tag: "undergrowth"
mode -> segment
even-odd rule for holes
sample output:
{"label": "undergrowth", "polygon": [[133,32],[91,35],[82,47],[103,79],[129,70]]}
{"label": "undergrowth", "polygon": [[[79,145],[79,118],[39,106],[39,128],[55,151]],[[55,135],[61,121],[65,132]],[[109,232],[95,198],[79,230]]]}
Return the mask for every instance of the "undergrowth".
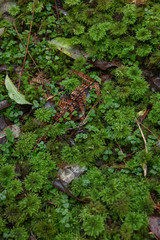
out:
{"label": "undergrowth", "polygon": [[[151,90],[144,73],[146,69],[153,72],[157,77],[160,60],[160,20],[159,16],[160,4],[158,0],[152,1],[148,0],[145,5],[137,6],[129,1],[117,0],[73,0],[55,1],[44,0],[35,2],[35,11],[29,46],[29,51],[37,65],[36,66],[28,55],[21,78],[17,69],[22,66],[26,51],[22,43],[27,44],[33,6],[32,1],[19,0],[17,4],[8,11],[14,19],[19,16],[15,22],[20,38],[11,22],[1,17],[0,22],[0,28],[6,27],[0,41],[0,66],[6,63],[7,73],[17,87],[20,79],[20,90],[28,101],[32,102],[32,106],[22,106],[17,104],[9,98],[4,82],[6,72],[0,71],[0,101],[7,99],[11,106],[0,111],[0,115],[9,120],[11,124],[17,124],[21,128],[21,133],[18,139],[13,137],[11,132],[7,131],[7,142],[0,146],[1,153],[0,158],[0,239],[19,240],[37,239],[56,240],[81,240],[85,239],[112,240],[150,240],[154,238],[153,234],[149,234],[148,223],[148,216],[154,213],[155,203],[160,201],[159,175],[160,171],[160,151],[159,144],[160,132],[159,128],[160,122],[160,93]],[[52,184],[58,176],[58,170],[69,164],[86,167],[86,173],[76,179],[68,186],[75,198],[66,193],[60,191]],[[74,60],[63,53],[51,47],[49,41],[56,37],[62,37],[69,38],[76,47],[82,49],[89,55],[89,59],[82,57]],[[79,105],[73,104],[73,100],[80,86],[85,86],[83,73],[94,81],[94,87],[87,87],[83,93],[85,97]],[[95,66],[96,60],[113,61],[121,61],[121,66],[109,68],[104,71]],[[73,112],[70,107],[63,109],[60,104],[62,98],[67,105],[68,101],[76,107]],[[48,97],[52,101],[52,107],[46,107]],[[145,146],[144,139],[137,123],[141,126],[146,142]],[[91,201],[85,202],[77,201],[88,197]],[[100,87],[101,92],[98,96],[96,84]],[[88,119],[86,123],[80,126],[84,119]],[[102,75],[109,76],[105,81]],[[147,176],[144,169],[147,165]],[[147,115],[143,119],[143,115],[148,111]],[[82,72],[79,76],[75,71]]]}

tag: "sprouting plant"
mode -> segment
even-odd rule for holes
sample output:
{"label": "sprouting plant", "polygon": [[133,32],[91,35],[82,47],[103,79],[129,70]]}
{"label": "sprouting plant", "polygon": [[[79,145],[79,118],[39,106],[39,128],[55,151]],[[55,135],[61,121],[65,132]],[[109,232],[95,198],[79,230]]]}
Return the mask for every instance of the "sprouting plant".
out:
{"label": "sprouting plant", "polygon": [[132,130],[132,126],[131,122],[133,121],[134,117],[134,109],[130,107],[122,107],[118,109],[111,109],[106,113],[105,118],[105,119],[110,126],[114,133],[116,138],[119,139],[124,138],[130,135]]}
{"label": "sprouting plant", "polygon": [[146,28],[142,28],[138,29],[138,31],[136,33],[136,38],[139,40],[144,42],[145,41],[151,39],[152,33],[151,35],[151,31]]}
{"label": "sprouting plant", "polygon": [[20,11],[20,9],[18,5],[14,5],[10,7],[12,8],[9,9],[9,14],[11,14],[14,18],[17,14],[18,16],[18,14]]}
{"label": "sprouting plant", "polygon": [[50,110],[43,107],[44,108],[40,108],[35,111],[35,115],[36,119],[41,121],[42,122],[49,122],[52,116],[52,112]]}
{"label": "sprouting plant", "polygon": [[47,240],[48,239],[54,239],[56,235],[57,231],[58,230],[56,225],[55,222],[51,221],[51,219],[42,219],[40,220],[34,224],[34,231],[39,238]]}
{"label": "sprouting plant", "polygon": [[137,66],[134,66],[130,67],[127,71],[127,73],[126,73],[129,78],[135,80],[135,79],[139,79],[141,77],[142,73],[142,72]]}
{"label": "sprouting plant", "polygon": [[[35,13],[40,13],[42,11],[43,7],[43,3],[38,1],[39,0],[36,0],[35,3]],[[31,13],[33,10],[33,3],[31,2],[29,3],[28,4],[28,9]]]}
{"label": "sprouting plant", "polygon": [[41,207],[41,200],[37,194],[31,193],[27,195],[26,196],[26,197],[19,202],[18,205],[20,209],[23,213],[23,215],[28,216],[32,216],[38,214],[39,211]]}
{"label": "sprouting plant", "polygon": [[21,212],[17,204],[16,203],[12,203],[12,204],[7,206],[5,210],[5,213],[4,214],[8,221],[13,224],[16,223],[18,223],[18,221],[22,213]]}
{"label": "sprouting plant", "polygon": [[145,45],[139,45],[136,50],[136,54],[139,56],[143,57],[147,56],[151,53],[152,49],[152,46],[148,44],[143,44]]}
{"label": "sprouting plant", "polygon": [[9,185],[11,180],[14,178],[15,174],[14,167],[12,165],[8,164],[4,165],[3,165],[0,170],[0,181],[2,186],[5,187]]}
{"label": "sprouting plant", "polygon": [[124,14],[123,18],[123,22],[127,24],[134,24],[136,20],[137,16],[136,15],[136,6],[133,4],[126,4],[124,8],[123,9],[123,14]]}
{"label": "sprouting plant", "polygon": [[76,78],[67,78],[61,82],[61,84],[66,88],[64,89],[70,93],[74,90],[77,89],[75,88],[81,85],[81,84],[80,80]]}
{"label": "sprouting plant", "polygon": [[11,230],[10,235],[10,237],[14,238],[16,240],[27,240],[29,236],[29,234],[26,230],[24,226],[20,227],[15,227]]}
{"label": "sprouting plant", "polygon": [[16,146],[16,152],[14,154],[16,155],[23,154],[21,155],[26,156],[30,153],[36,142],[37,135],[31,132],[26,132],[28,133],[24,133],[20,135],[19,140],[19,141]]}
{"label": "sprouting plant", "polygon": [[145,95],[149,89],[149,86],[147,82],[144,78],[138,78],[140,79],[136,79],[132,81],[131,86],[131,98],[135,101],[136,101],[143,98],[144,97],[144,93]]}
{"label": "sprouting plant", "polygon": [[94,40],[94,41],[98,41],[102,39],[106,34],[105,24],[101,23],[97,24],[96,24],[92,26],[89,30],[89,34],[90,38]]}
{"label": "sprouting plant", "polygon": [[86,235],[94,237],[98,237],[104,230],[105,229],[105,225],[103,217],[99,215],[96,216],[92,215],[85,215],[83,218],[82,216],[83,220],[83,228],[85,232]]}
{"label": "sprouting plant", "polygon": [[38,192],[42,189],[44,182],[44,177],[37,172],[31,172],[27,177],[24,182],[26,190],[33,192]]}

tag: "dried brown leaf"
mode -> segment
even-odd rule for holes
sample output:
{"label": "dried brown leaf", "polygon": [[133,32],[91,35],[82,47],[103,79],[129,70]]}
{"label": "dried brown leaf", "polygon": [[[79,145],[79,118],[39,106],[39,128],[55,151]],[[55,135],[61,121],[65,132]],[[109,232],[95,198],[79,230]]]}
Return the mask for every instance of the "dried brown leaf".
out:
{"label": "dried brown leaf", "polygon": [[92,78],[86,75],[81,72],[73,70],[73,72],[84,80],[82,85],[77,87],[70,95],[68,99],[64,98],[59,101],[58,107],[61,109],[60,116],[67,111],[71,113],[76,110],[76,112],[79,108],[82,114],[84,118],[85,115],[85,106],[87,94],[89,90],[94,88],[96,89],[96,93],[99,97],[100,93],[100,90],[99,83],[94,81]]}
{"label": "dried brown leaf", "polygon": [[10,106],[12,105],[6,100],[3,101],[1,101],[0,104],[0,110],[1,110]]}
{"label": "dried brown leaf", "polygon": [[93,61],[93,65],[98,68],[102,70],[105,70],[112,67],[120,67],[121,66],[121,62],[117,60],[114,60],[110,62],[106,62],[105,60],[98,60],[94,62]]}
{"label": "dried brown leaf", "polygon": [[149,227],[151,231],[154,235],[156,239],[160,239],[160,216],[150,216],[148,217],[149,221]]}
{"label": "dried brown leaf", "polygon": [[44,85],[48,83],[50,83],[50,79],[45,78],[45,74],[42,72],[38,72],[36,75],[36,77],[33,77],[31,81],[32,85],[34,83],[36,83]]}

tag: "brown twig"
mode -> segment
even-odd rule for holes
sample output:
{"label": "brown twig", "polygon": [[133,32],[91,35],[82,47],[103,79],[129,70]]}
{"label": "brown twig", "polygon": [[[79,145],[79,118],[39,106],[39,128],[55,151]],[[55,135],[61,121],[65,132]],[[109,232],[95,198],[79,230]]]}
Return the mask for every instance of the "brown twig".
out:
{"label": "brown twig", "polygon": [[[32,17],[30,26],[30,30],[29,31],[27,44],[26,51],[23,63],[22,69],[22,73],[21,74],[23,73],[24,69],[27,56],[29,44],[30,40],[31,32],[33,21],[34,16],[35,4],[35,0],[33,0],[33,6]],[[20,88],[20,84],[21,80],[20,82],[21,78],[19,78],[18,89]]]}
{"label": "brown twig", "polygon": [[[24,48],[27,49],[22,40],[17,29],[15,22],[15,19],[13,23],[13,24],[17,34]],[[36,63],[32,56],[31,55],[29,51],[28,52],[28,53],[34,64],[37,68],[38,68]],[[40,72],[39,68],[38,71]]]}
{"label": "brown twig", "polygon": [[159,141],[158,137],[154,134],[151,130],[141,123],[138,123],[142,125],[142,127],[143,127],[147,130]]}
{"label": "brown twig", "polygon": [[137,119],[135,120],[137,124],[139,129],[144,142],[146,153],[148,153],[147,144],[146,140],[144,136],[143,132]]}

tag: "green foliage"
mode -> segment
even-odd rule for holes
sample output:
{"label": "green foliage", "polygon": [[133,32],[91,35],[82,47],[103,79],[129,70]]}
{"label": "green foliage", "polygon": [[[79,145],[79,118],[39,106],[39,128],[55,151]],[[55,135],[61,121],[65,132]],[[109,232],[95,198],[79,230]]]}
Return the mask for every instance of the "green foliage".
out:
{"label": "green foliage", "polygon": [[[43,7],[43,3],[38,1],[35,1],[35,13],[40,13],[42,11]],[[28,9],[31,13],[33,10],[33,4],[31,1],[28,5]]]}
{"label": "green foliage", "polygon": [[[16,87],[20,79],[20,90],[28,101],[32,101],[33,105],[24,106],[14,103],[9,107],[1,110],[0,115],[5,118],[7,125],[17,124],[22,131],[18,138],[13,137],[11,131],[7,130],[6,144],[0,146],[0,239],[28,239],[32,238],[48,240],[83,240],[87,239],[112,240],[149,240],[153,237],[148,232],[148,216],[153,214],[154,207],[150,195],[155,203],[160,202],[160,189],[159,185],[160,163],[159,137],[160,94],[149,90],[149,84],[145,78],[146,70],[154,76],[158,76],[158,69],[160,65],[159,36],[160,17],[159,19],[160,5],[158,0],[152,1],[148,0],[145,6],[137,6],[129,1],[121,0],[71,0],[57,1],[55,7],[51,0],[36,1],[28,52],[23,73],[20,75],[19,69],[23,64],[26,50],[22,43],[27,44],[33,9],[33,1],[19,0],[17,4],[10,8],[9,14],[16,18],[16,24],[18,35],[12,23],[3,18],[5,13],[0,20],[0,28],[6,28],[0,39],[0,102],[4,100],[10,101],[4,82],[6,68]],[[74,110],[71,116],[69,108],[59,120],[58,116],[60,95],[70,97],[70,93],[80,86],[84,79],[79,78],[71,69],[84,73],[99,83],[101,92],[98,97],[94,87],[86,89],[89,93],[83,104],[85,113],[83,119],[81,115],[81,103],[79,99],[73,103]],[[59,191],[53,183],[58,176],[58,169],[64,169],[67,164],[85,167],[85,173],[74,180],[66,186],[76,199],[65,191]],[[73,60],[59,50],[51,49],[48,41],[60,37],[67,38],[77,48],[87,53],[90,57],[83,57]],[[150,110],[141,125],[147,144],[148,154],[144,148],[144,141],[135,120],[141,123],[139,113],[143,111]],[[103,60],[112,65],[117,63],[119,67],[112,66],[104,71],[94,66],[97,60]],[[32,81],[40,70],[43,74],[48,83],[40,84]],[[45,108],[46,98],[53,98],[55,110]],[[144,179],[143,164],[147,164],[147,175]],[[37,65],[35,66],[29,54],[32,56]],[[86,197],[91,201],[85,202]],[[152,131],[157,137],[153,136]]]}
{"label": "green foliage", "polygon": [[[50,152],[44,152],[40,151],[35,155],[37,156],[32,156],[29,160],[29,165],[32,170],[33,171],[37,171],[39,175],[39,176],[43,178],[44,175],[44,177],[48,176],[48,173],[53,171],[54,169],[55,171],[55,162],[53,158],[52,160],[52,156],[48,153]],[[39,181],[42,182],[42,181],[43,180]],[[38,186],[38,183],[37,184]]]}
{"label": "green foliage", "polygon": [[89,29],[89,35],[91,38],[92,39],[95,41],[99,41],[100,40],[106,35],[105,24],[106,23],[102,23],[94,25]]}
{"label": "green foliage", "polygon": [[31,193],[29,194],[23,199],[18,203],[20,209],[23,213],[23,215],[28,216],[33,216],[37,214],[38,214],[39,211],[41,207],[41,201],[38,195],[34,194],[35,193]]}
{"label": "green foliage", "polygon": [[15,227],[11,230],[10,235],[10,237],[16,240],[27,240],[29,236],[29,235],[24,227]]}
{"label": "green foliage", "polygon": [[82,84],[80,83],[79,79],[75,78],[66,78],[66,79],[61,82],[61,84],[66,88],[64,89],[70,93],[74,90],[75,90],[76,87]]}
{"label": "green foliage", "polygon": [[33,192],[38,192],[42,189],[44,182],[43,175],[42,177],[39,173],[35,172],[31,172],[27,177],[25,180],[25,186],[26,190]]}
{"label": "green foliage", "polygon": [[49,122],[51,118],[52,114],[53,113],[49,110],[43,107],[44,108],[40,108],[35,111],[35,115],[36,119],[42,122]]}
{"label": "green foliage", "polygon": [[85,215],[87,216],[83,217],[83,228],[85,232],[85,234],[89,236],[96,237],[100,235],[100,233],[102,233],[105,228],[104,220],[103,217],[96,215],[98,216],[88,215],[89,216]]}
{"label": "green foliage", "polygon": [[131,98],[135,101],[136,101],[143,98],[144,96],[147,92],[149,88],[149,87],[148,83],[143,79],[145,78],[138,78],[140,79],[136,79],[132,81],[131,86]]}
{"label": "green foliage", "polygon": [[13,5],[9,10],[9,14],[13,16],[14,18],[17,14],[18,16],[18,14],[20,11],[20,9],[18,5]]}
{"label": "green foliage", "polygon": [[26,132],[28,133],[24,133],[20,135],[19,140],[16,146],[16,150],[15,155],[21,156],[19,155],[23,154],[21,155],[26,156],[29,154],[30,154],[30,153],[34,146],[36,142],[37,135],[31,132]]}
{"label": "green foliage", "polygon": [[15,174],[14,168],[13,166],[9,164],[6,164],[2,166],[0,170],[0,181],[3,187],[5,187],[9,185],[11,180],[14,178]]}
{"label": "green foliage", "polygon": [[110,125],[113,132],[114,132],[115,138],[119,139],[124,138],[130,135],[132,130],[132,126],[131,124],[134,118],[135,112],[134,114],[134,109],[130,107],[122,107],[118,109],[111,109],[106,113],[105,118],[105,119],[109,125]]}
{"label": "green foliage", "polygon": [[139,40],[144,42],[145,41],[150,39],[152,35],[151,36],[151,31],[149,31],[149,30],[145,28],[143,28],[139,29],[136,33],[136,38]]}

